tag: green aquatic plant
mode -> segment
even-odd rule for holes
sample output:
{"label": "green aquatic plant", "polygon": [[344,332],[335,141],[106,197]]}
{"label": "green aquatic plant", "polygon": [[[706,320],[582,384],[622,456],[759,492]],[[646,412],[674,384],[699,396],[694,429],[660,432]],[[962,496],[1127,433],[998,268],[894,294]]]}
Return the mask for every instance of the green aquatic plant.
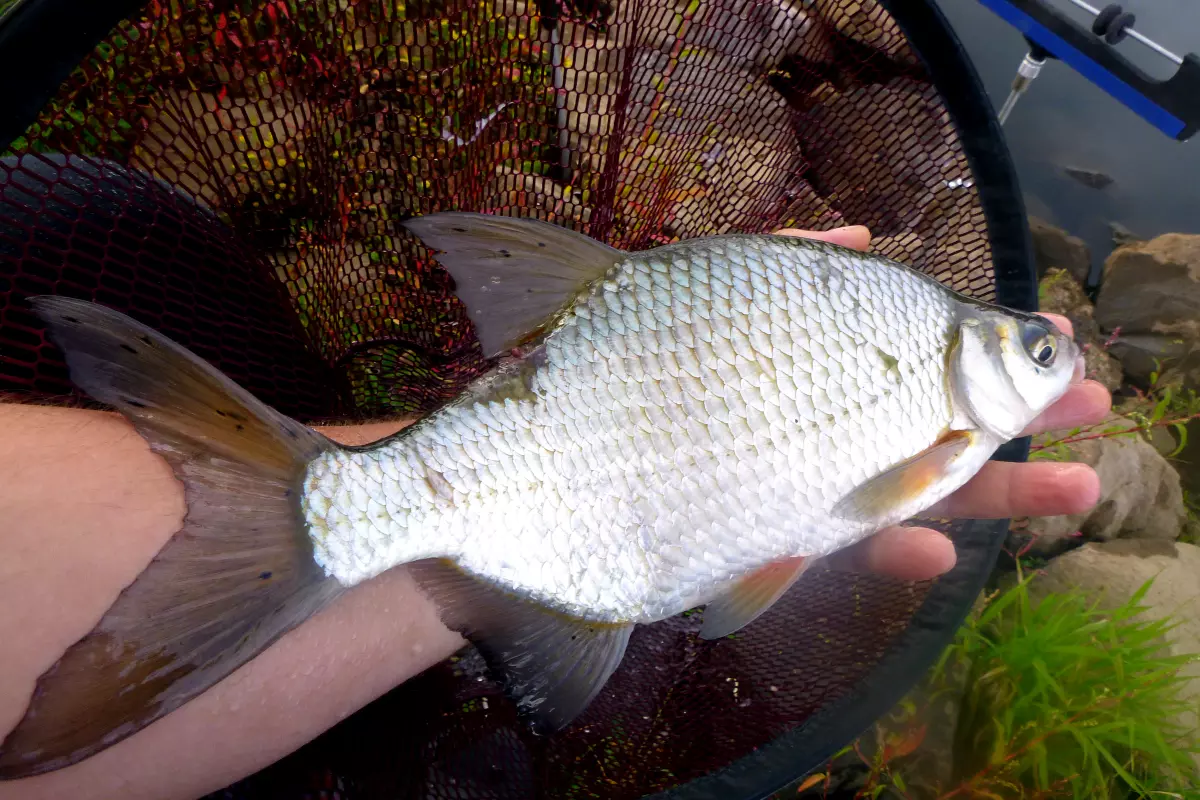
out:
{"label": "green aquatic plant", "polygon": [[[1039,798],[1197,798],[1197,731],[1180,721],[1198,709],[1182,693],[1187,680],[1179,669],[1200,657],[1169,654],[1165,637],[1173,622],[1147,616],[1143,602],[1151,582],[1115,609],[1106,609],[1080,590],[1038,596],[1030,591],[1031,580],[1019,567],[1017,584],[991,596],[961,629],[932,672],[925,705],[943,702],[947,695],[962,694],[951,754],[952,776],[942,785],[922,783],[910,756],[926,735],[925,709],[906,700],[883,733],[877,728],[835,757],[834,764],[855,756],[866,775],[854,797],[953,800]],[[799,797],[829,797],[830,771],[809,776],[800,786]],[[965,684],[953,678],[957,669],[966,669]]]}
{"label": "green aquatic plant", "polygon": [[1147,617],[1142,602],[1152,583],[1147,582],[1126,603],[1107,611],[1081,591],[1048,594],[1036,600],[1029,592],[1029,580],[1020,574],[1018,585],[994,598],[977,618],[965,625],[948,655],[970,660],[971,667],[958,723],[954,759],[959,787],[942,797],[1019,796],[1109,797],[1114,789],[1134,792],[1137,797],[1151,797],[1155,791],[1185,789],[1194,782],[1195,733],[1176,721],[1189,709],[1181,693],[1186,680],[1178,671],[1195,657],[1169,655],[1164,637],[1173,623]]}

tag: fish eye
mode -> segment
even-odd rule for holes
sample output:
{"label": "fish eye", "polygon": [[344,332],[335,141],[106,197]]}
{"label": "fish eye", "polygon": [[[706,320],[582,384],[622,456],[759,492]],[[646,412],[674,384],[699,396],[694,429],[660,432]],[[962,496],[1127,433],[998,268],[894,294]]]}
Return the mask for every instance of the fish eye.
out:
{"label": "fish eye", "polygon": [[1024,330],[1023,337],[1026,351],[1035,362],[1042,366],[1049,366],[1053,363],[1057,350],[1054,338],[1047,329],[1038,325],[1027,325]]}

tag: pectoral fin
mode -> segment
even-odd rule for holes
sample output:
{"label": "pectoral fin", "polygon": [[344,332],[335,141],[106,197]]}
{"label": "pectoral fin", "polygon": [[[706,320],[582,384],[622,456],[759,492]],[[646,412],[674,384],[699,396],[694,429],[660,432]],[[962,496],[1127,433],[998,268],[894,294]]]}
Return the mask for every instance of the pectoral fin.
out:
{"label": "pectoral fin", "polygon": [[767,610],[792,586],[809,565],[809,559],[798,557],[784,559],[764,566],[739,581],[736,587],[728,593],[708,604],[704,612],[704,620],[699,636],[704,639],[717,639],[735,632],[748,624]]}
{"label": "pectoral fin", "polygon": [[882,527],[907,519],[932,505],[967,481],[995,450],[996,440],[977,431],[956,430],[948,432],[926,450],[899,463],[856,488],[834,506],[833,514],[841,518],[873,524]]}
{"label": "pectoral fin", "polygon": [[476,646],[511,698],[546,733],[564,728],[590,704],[622,660],[633,625],[591,622],[561,614],[487,584],[442,559],[409,564],[409,570],[439,608],[445,625],[460,632]]}

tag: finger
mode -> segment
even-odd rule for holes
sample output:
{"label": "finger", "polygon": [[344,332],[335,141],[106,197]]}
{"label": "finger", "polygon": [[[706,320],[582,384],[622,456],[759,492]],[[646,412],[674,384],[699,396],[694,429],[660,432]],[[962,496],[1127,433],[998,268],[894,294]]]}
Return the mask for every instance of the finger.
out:
{"label": "finger", "polygon": [[825,564],[840,571],[879,574],[912,581],[932,579],[950,570],[956,562],[955,545],[944,535],[929,528],[896,526],[885,529],[867,539],[828,557]]}
{"label": "finger", "polygon": [[1068,429],[1101,423],[1105,418],[1112,406],[1112,395],[1103,385],[1091,380],[1086,380],[1080,383],[1070,386],[1062,398],[1044,411],[1028,425],[1021,435],[1034,435],[1048,431]]}
{"label": "finger", "polygon": [[336,442],[343,445],[360,446],[373,443],[396,433],[416,421],[416,418],[406,419],[401,420],[373,422],[348,425],[314,426],[314,430],[318,431]]}
{"label": "finger", "polygon": [[857,250],[864,251],[869,247],[871,236],[869,229],[864,226],[848,226],[825,231],[811,231],[787,228],[776,231],[777,235],[793,236],[814,239],[828,242]]}
{"label": "finger", "polygon": [[1074,337],[1073,326],[1070,320],[1066,317],[1058,314],[1037,312],[1038,314],[1046,319],[1056,326],[1062,333],[1069,337]]}
{"label": "finger", "polygon": [[1095,506],[1100,496],[1100,482],[1097,473],[1087,464],[1038,462],[1027,463],[989,462],[965,485],[927,511],[924,516],[978,519],[1001,519],[1013,517],[1063,515],[1085,513]]}

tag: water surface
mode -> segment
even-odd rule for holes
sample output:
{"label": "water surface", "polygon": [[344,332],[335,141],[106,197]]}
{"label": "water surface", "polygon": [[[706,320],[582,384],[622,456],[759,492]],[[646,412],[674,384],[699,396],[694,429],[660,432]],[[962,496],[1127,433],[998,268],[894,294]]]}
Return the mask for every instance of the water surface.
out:
{"label": "water surface", "polygon": [[[1094,277],[1112,247],[1107,222],[1117,221],[1144,238],[1167,232],[1200,233],[1200,133],[1187,142],[1178,142],[1162,134],[1115,99],[1060,62],[1050,60],[1009,117],[1005,130],[1029,211],[1082,237],[1091,247]],[[1027,46],[1021,34],[975,0],[935,0],[966,47],[996,110],[1002,105]],[[1121,4],[1136,15],[1135,29],[1176,53],[1200,52],[1200,3],[1195,0],[1129,0]],[[1156,79],[1174,73],[1175,65],[1128,38],[1117,47],[1120,52]],[[1063,173],[1064,165],[1094,170],[1110,175],[1114,181],[1102,190],[1090,188]],[[1090,22],[1090,16],[1075,10],[1068,0],[1045,0],[1057,8],[1071,11],[1073,17]],[[1092,6],[1104,6],[1103,0],[1092,0]]]}

